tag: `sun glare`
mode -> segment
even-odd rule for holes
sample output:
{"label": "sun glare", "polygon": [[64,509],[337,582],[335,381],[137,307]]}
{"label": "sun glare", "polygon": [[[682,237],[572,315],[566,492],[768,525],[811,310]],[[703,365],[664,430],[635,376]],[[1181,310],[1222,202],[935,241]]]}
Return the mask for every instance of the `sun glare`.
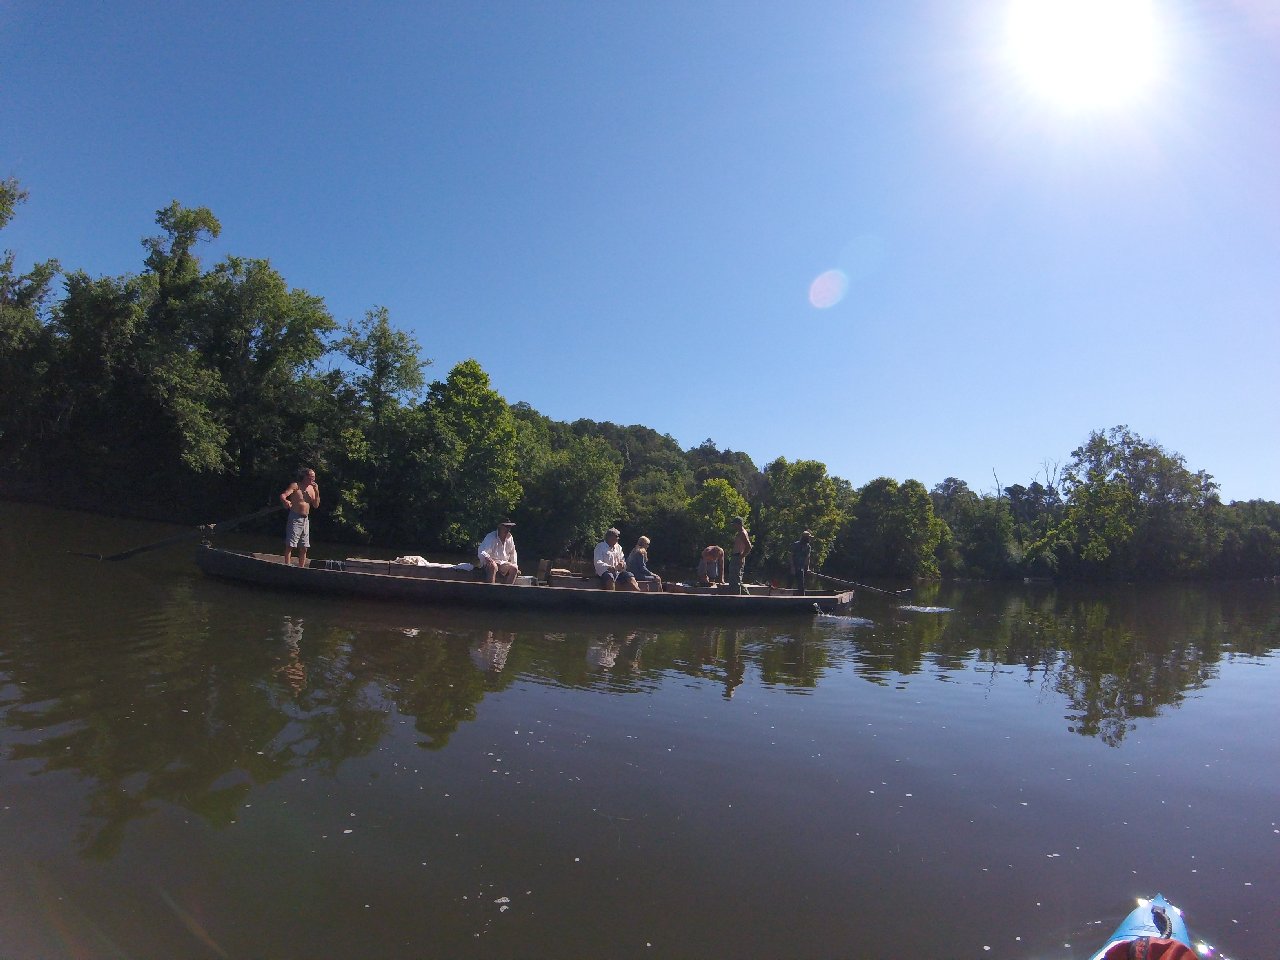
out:
{"label": "sun glare", "polygon": [[1009,58],[1030,91],[1069,111],[1100,110],[1127,106],[1146,95],[1160,77],[1163,57],[1162,31],[1153,0],[1011,0],[1008,10],[1006,39]]}

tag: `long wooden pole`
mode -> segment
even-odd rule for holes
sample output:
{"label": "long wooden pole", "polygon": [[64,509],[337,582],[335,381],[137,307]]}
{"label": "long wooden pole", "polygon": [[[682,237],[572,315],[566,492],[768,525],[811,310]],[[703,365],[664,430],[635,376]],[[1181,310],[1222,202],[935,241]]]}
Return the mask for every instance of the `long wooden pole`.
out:
{"label": "long wooden pole", "polygon": [[79,556],[84,556],[104,561],[113,562],[128,559],[138,554],[192,539],[216,531],[229,529],[249,521],[283,509],[283,504],[275,504],[244,516],[211,524],[202,525],[191,531],[148,544],[110,555],[93,554],[72,552]]}
{"label": "long wooden pole", "polygon": [[819,573],[814,572],[813,575],[821,579],[829,581],[840,585],[860,588],[889,596],[900,597],[905,594],[910,592],[912,588],[906,588],[899,591],[890,591],[851,581],[844,580]]}

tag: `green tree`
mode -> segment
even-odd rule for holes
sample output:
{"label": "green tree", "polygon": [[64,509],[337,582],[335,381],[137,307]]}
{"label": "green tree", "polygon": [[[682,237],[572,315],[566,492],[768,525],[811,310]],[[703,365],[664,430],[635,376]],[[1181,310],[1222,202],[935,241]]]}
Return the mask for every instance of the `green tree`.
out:
{"label": "green tree", "polygon": [[572,436],[556,449],[550,450],[532,466],[532,471],[524,482],[525,498],[516,512],[522,547],[531,546],[551,557],[571,555],[584,550],[598,540],[606,528],[617,521],[623,507],[618,492],[621,469],[618,453],[603,438],[591,436]]}
{"label": "green tree", "polygon": [[1086,444],[1074,450],[1062,476],[1067,506],[1055,532],[1059,552],[1069,571],[1084,576],[1149,578],[1198,572],[1205,568],[1211,549],[1206,537],[1207,523],[1218,502],[1215,483],[1205,471],[1191,472],[1180,454],[1166,452],[1160,445],[1145,440],[1125,426],[1116,426],[1106,433],[1094,431]]}
{"label": "green tree", "polygon": [[699,446],[686,451],[686,460],[692,470],[695,485],[699,485],[709,479],[724,479],[744,498],[751,501],[763,494],[767,484],[765,477],[747,454],[728,450],[720,451],[712,439],[707,439]]}
{"label": "green tree", "polygon": [[790,463],[784,458],[779,458],[765,468],[766,488],[755,512],[754,543],[753,555],[757,569],[777,573],[789,570],[791,545],[806,528],[813,532],[815,539],[811,561],[815,570],[823,564],[841,525],[846,518],[839,508],[841,494],[835,479],[829,476],[825,464],[815,460],[798,460]]}
{"label": "green tree", "polygon": [[685,556],[690,566],[696,561],[700,548],[709,544],[727,545],[727,534],[734,516],[748,517],[749,505],[739,492],[725,478],[710,478],[703,481],[698,491],[687,505],[691,520],[692,540],[687,543]]}
{"label": "green tree", "polygon": [[[55,259],[39,263],[26,273],[17,273],[15,252],[6,249],[0,256],[0,382],[4,385],[0,392],[0,462],[5,462],[17,473],[29,463],[33,448],[38,448],[46,427],[41,418],[41,408],[47,386],[47,373],[55,346],[44,321],[44,312],[51,293],[52,281],[61,268]],[[0,230],[11,221],[18,207],[27,200],[28,195],[13,178],[0,181]]]}
{"label": "green tree", "polygon": [[514,420],[504,399],[490,387],[489,377],[473,358],[455,365],[444,382],[432,384],[422,411],[425,417],[425,445],[414,452],[416,489],[405,492],[415,507],[413,529],[449,548],[469,549],[520,500],[522,492],[517,470],[517,436]]}
{"label": "green tree", "polygon": [[893,577],[935,577],[939,573],[936,556],[938,546],[946,531],[946,525],[935,516],[929,494],[918,481],[909,480],[899,485],[894,479],[881,477],[859,489],[856,510],[841,529],[832,565],[842,572],[859,575]]}
{"label": "green tree", "polygon": [[[134,462],[154,469],[156,464],[179,462],[191,475],[221,471],[229,465],[225,448],[228,432],[216,413],[226,398],[225,386],[197,351],[194,333],[201,304],[202,280],[200,261],[193,251],[195,244],[217,238],[222,228],[208,208],[185,208],[175,201],[157,212],[156,219],[164,234],[142,241],[148,253],[142,278],[144,320],[136,332],[130,377],[137,385],[130,407],[113,412],[125,416],[127,410],[149,424],[148,452]],[[171,483],[163,468],[158,475],[143,470],[134,482],[161,478]],[[147,481],[147,486],[165,486]]]}
{"label": "green tree", "polygon": [[266,260],[251,260],[230,256],[202,279],[199,303],[191,325],[191,339],[206,365],[217,373],[222,389],[217,414],[227,433],[225,446],[228,463],[236,477],[257,480],[287,475],[295,468],[293,442],[313,410],[314,396],[305,378],[329,350],[325,337],[337,328],[320,297],[290,287]]}
{"label": "green tree", "polygon": [[935,514],[948,528],[939,545],[939,565],[942,572],[977,577],[998,578],[1010,575],[1015,570],[1019,552],[1014,536],[1014,524],[1008,501],[1003,498],[982,496],[971,490],[963,481],[949,477],[930,492]]}
{"label": "green tree", "polygon": [[344,498],[339,506],[338,519],[360,536],[387,542],[410,539],[431,544],[445,543],[442,520],[429,514],[440,505],[427,505],[433,486],[423,462],[432,443],[431,420],[426,408],[419,406],[425,384],[424,368],[432,362],[422,357],[419,343],[411,333],[395,329],[385,306],[369,310],[360,322],[349,322],[334,348],[349,364],[343,371],[339,407],[344,429],[334,456],[335,479],[344,483]]}
{"label": "green tree", "polygon": [[1212,561],[1213,572],[1220,576],[1232,578],[1268,578],[1280,576],[1280,504],[1259,500],[1227,504],[1219,510],[1220,541]]}
{"label": "green tree", "polygon": [[337,344],[338,350],[357,370],[351,378],[361,402],[375,427],[397,406],[416,403],[425,384],[424,370],[432,361],[421,357],[421,347],[413,334],[392,328],[387,307],[377,307],[367,312],[361,323],[347,323],[345,335]]}

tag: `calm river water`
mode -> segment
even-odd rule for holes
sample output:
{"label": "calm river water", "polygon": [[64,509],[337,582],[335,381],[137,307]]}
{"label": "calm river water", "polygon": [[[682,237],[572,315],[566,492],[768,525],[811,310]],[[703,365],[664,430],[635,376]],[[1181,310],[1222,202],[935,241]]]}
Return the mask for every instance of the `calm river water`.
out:
{"label": "calm river water", "polygon": [[[866,593],[851,619],[820,617],[741,623],[494,614],[294,596],[203,579],[183,545],[108,564],[69,555],[71,549],[110,553],[182,532],[176,528],[0,502],[0,958],[836,957],[1083,958],[1096,949],[1137,897],[1162,892],[1186,911],[1192,930],[1233,958],[1275,958],[1280,940],[1280,586],[1261,583],[1205,587],[948,586],[918,589],[914,602],[951,611],[920,613]],[[346,556],[320,543],[313,556]],[[267,534],[227,542],[270,544]]]}

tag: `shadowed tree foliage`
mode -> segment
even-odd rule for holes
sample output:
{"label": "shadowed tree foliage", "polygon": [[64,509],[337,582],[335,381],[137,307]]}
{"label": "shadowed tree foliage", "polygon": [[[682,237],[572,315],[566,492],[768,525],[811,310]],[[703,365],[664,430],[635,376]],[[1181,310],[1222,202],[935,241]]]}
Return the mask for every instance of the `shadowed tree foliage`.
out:
{"label": "shadowed tree foliage", "polygon": [[524,497],[516,513],[522,546],[539,547],[549,557],[580,554],[599,540],[605,529],[616,522],[623,506],[618,492],[621,468],[616,451],[600,437],[571,435],[559,448],[547,450],[540,460],[532,465],[524,486]]}
{"label": "shadowed tree foliage", "polygon": [[1220,533],[1220,546],[1214,561],[1214,569],[1219,575],[1236,578],[1245,577],[1251,578],[1280,576],[1280,504],[1259,500],[1222,505],[1216,513],[1217,526]]}
{"label": "shadowed tree foliage", "polygon": [[934,515],[932,502],[922,484],[911,479],[901,484],[890,478],[878,478],[859,489],[857,506],[840,531],[833,562],[837,569],[865,576],[888,576],[901,578],[938,576],[936,551],[946,529],[945,524]]}
{"label": "shadowed tree foliage", "polygon": [[937,549],[941,573],[982,578],[1000,578],[1010,575],[1017,567],[1020,552],[1014,534],[1014,523],[1008,500],[1003,498],[979,497],[962,480],[948,478],[930,492],[935,514],[948,527]]}
{"label": "shadowed tree foliage", "polygon": [[[0,256],[0,384],[0,455],[23,460],[25,451],[40,444],[49,425],[39,419],[39,408],[54,347],[50,332],[44,322],[44,312],[52,291],[52,282],[60,268],[56,260],[39,263],[26,273],[16,272],[16,253],[5,249]],[[29,196],[14,179],[0,180],[0,230],[12,220],[18,208]]]}

